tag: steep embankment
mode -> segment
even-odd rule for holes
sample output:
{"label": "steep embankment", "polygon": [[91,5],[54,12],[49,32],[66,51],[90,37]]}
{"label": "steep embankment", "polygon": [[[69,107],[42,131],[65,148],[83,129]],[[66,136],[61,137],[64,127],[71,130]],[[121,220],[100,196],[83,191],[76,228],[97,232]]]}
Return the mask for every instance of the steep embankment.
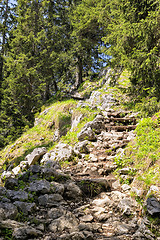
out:
{"label": "steep embankment", "polygon": [[[46,132],[41,130],[43,125],[47,127],[54,137],[55,144],[54,148],[46,150],[42,143],[40,149],[32,146],[30,149],[31,154],[26,153],[26,157],[19,158],[20,162],[15,157],[10,157],[12,162],[3,173],[1,178],[4,183],[4,187],[0,187],[0,212],[1,224],[0,222],[1,239],[35,239],[44,240],[59,239],[63,240],[104,239],[159,239],[148,229],[154,226],[148,221],[142,207],[135,199],[131,197],[131,193],[136,192],[139,201],[138,189],[136,184],[138,168],[136,168],[132,158],[124,155],[124,150],[128,143],[134,141],[135,137],[134,130],[137,124],[136,119],[136,114],[122,109],[118,100],[120,92],[117,88],[108,88],[107,83],[103,88],[93,91],[89,99],[76,102],[72,100],[57,104],[58,118],[55,118],[55,106],[50,107],[40,115],[36,122],[36,130],[39,126],[39,134],[34,134],[36,141],[45,141]],[[149,197],[146,204],[148,212],[152,215],[159,214],[160,210],[160,205],[155,198]],[[18,152],[22,145],[19,138],[19,149],[16,143],[12,149]],[[74,95],[74,98],[83,98],[79,95]],[[71,131],[68,131],[69,125],[71,121]],[[120,175],[120,180],[116,176]],[[42,140],[42,131],[44,135]]]}

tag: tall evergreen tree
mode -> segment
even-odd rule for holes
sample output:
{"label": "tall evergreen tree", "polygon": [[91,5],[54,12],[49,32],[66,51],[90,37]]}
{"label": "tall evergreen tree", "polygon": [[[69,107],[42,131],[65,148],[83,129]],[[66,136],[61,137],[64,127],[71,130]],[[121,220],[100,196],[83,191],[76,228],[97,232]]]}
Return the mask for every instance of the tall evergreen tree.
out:
{"label": "tall evergreen tree", "polygon": [[18,0],[17,13],[17,27],[13,34],[13,39],[11,45],[11,49],[9,53],[8,53],[6,65],[7,69],[10,73],[6,80],[10,94],[13,96],[13,100],[19,109],[23,116],[25,116],[29,121],[33,121],[33,114],[40,105],[41,97],[41,91],[43,91],[43,79],[41,79],[39,65],[40,50],[39,52],[40,39],[39,34],[40,36],[42,26],[41,21],[41,16],[40,12],[41,8],[41,3],[37,0],[30,1],[22,0]]}
{"label": "tall evergreen tree", "polygon": [[131,1],[129,0],[114,0],[110,2],[110,23],[107,27],[108,34],[103,40],[110,46],[107,50],[107,53],[111,55],[112,59],[111,61],[113,65],[122,65],[128,68],[131,72],[131,80],[133,84],[136,88],[138,93],[142,92],[145,94],[146,90],[153,88],[158,97],[160,96],[160,80],[159,82],[160,74],[160,67],[159,69],[160,60],[159,56],[160,52],[160,47],[159,43],[160,39],[160,23],[159,19],[160,13],[160,0],[144,0],[140,1],[136,0]]}
{"label": "tall evergreen tree", "polygon": [[2,96],[2,88],[4,64],[4,57],[6,53],[7,49],[7,41],[9,33],[11,22],[11,9],[9,5],[9,0],[4,0],[0,2],[0,104],[1,106]]}

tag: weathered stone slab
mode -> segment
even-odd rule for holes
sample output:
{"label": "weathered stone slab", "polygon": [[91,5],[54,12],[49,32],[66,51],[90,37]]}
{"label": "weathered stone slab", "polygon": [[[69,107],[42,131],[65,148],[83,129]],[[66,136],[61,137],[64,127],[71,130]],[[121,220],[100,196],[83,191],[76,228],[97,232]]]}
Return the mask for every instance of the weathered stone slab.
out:
{"label": "weathered stone slab", "polygon": [[32,153],[27,155],[25,159],[28,163],[29,167],[30,165],[34,165],[40,158],[41,157],[47,152],[45,147],[41,147],[43,148],[38,148],[34,149]]}

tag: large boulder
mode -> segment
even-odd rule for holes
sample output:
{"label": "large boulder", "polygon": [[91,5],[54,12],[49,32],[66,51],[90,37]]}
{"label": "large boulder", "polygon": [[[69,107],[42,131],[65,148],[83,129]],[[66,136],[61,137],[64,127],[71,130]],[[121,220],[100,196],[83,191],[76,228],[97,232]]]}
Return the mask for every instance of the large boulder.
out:
{"label": "large boulder", "polygon": [[100,134],[104,129],[105,131],[105,127],[104,118],[103,116],[99,114],[100,115],[97,115],[93,121],[92,121],[90,125],[93,131],[94,129],[95,133]]}
{"label": "large boulder", "polygon": [[81,141],[87,140],[91,141],[95,141],[96,140],[96,136],[94,132],[91,127],[89,127],[85,126],[77,135],[78,140]]}
{"label": "large boulder", "polygon": [[61,195],[63,195],[64,191],[64,184],[63,184],[56,182],[51,182],[51,192],[53,193],[57,193]]}
{"label": "large boulder", "polygon": [[149,214],[154,216],[155,215],[159,215],[160,217],[160,202],[153,196],[154,197],[150,197],[148,198],[146,204],[147,202],[147,210]]}
{"label": "large boulder", "polygon": [[37,193],[44,194],[49,193],[51,188],[50,187],[50,183],[48,181],[44,180],[36,180],[32,182],[31,182],[29,186],[28,191]]}
{"label": "large boulder", "polygon": [[66,230],[70,232],[75,232],[78,228],[78,222],[74,215],[70,212],[69,211],[63,216],[62,216],[57,219],[53,220],[49,226],[49,230],[52,232],[56,233],[57,232],[64,232],[62,231]]}
{"label": "large boulder", "polygon": [[74,148],[74,152],[78,154],[78,155],[82,153],[88,154],[89,152],[89,150],[87,146],[89,142],[87,140],[83,140],[85,141],[79,142],[77,143]]}
{"label": "large boulder", "polygon": [[42,232],[32,227],[28,226],[26,226],[24,225],[23,227],[15,228],[13,232],[13,237],[18,240],[22,240],[33,239],[37,238],[37,237],[42,235]]}
{"label": "large boulder", "polygon": [[5,183],[5,187],[8,189],[12,190],[16,188],[17,186],[18,188],[18,179],[14,178],[9,178],[11,179],[7,179]]}
{"label": "large boulder", "polygon": [[67,182],[65,185],[65,189],[64,194],[65,198],[70,199],[76,201],[80,200],[82,196],[82,192],[80,188],[73,182]]}
{"label": "large boulder", "polygon": [[92,107],[95,106],[100,109],[103,110],[108,110],[114,105],[115,101],[114,97],[113,99],[113,94],[105,94],[99,91],[93,91],[88,101],[88,102]]}
{"label": "large boulder", "polygon": [[5,171],[1,174],[1,178],[2,182],[3,182],[10,178],[14,176],[12,172],[10,171]]}
{"label": "large boulder", "polygon": [[28,193],[22,190],[17,191],[13,190],[8,190],[6,193],[7,197],[12,200],[15,201],[24,201],[28,200]]}
{"label": "large boulder", "polygon": [[52,208],[48,210],[48,217],[53,220],[58,218],[66,214],[68,212],[66,210],[61,207],[59,208]]}
{"label": "large boulder", "polygon": [[1,187],[0,185],[0,196],[7,194],[6,193],[6,188],[5,187]]}
{"label": "large boulder", "polygon": [[94,141],[96,140],[96,136],[95,133],[98,134],[99,134],[106,129],[105,128],[104,117],[100,114],[96,116],[94,120],[85,124],[80,133],[78,133],[77,138],[78,136],[78,140],[82,141],[85,140]]}
{"label": "large boulder", "polygon": [[45,147],[41,147],[43,148],[38,148],[34,149],[32,153],[27,155],[25,159],[28,163],[29,167],[30,165],[34,165],[40,158],[41,157],[47,152]]}
{"label": "large boulder", "polygon": [[63,197],[59,194],[44,194],[46,195],[41,195],[38,199],[39,205],[47,207],[52,207],[59,206],[61,201],[63,201]]}
{"label": "large boulder", "polygon": [[72,147],[67,144],[63,143],[59,142],[61,143],[58,143],[54,150],[52,150],[50,156],[50,160],[54,161],[58,161],[59,163],[59,161],[72,160],[72,159],[75,155],[75,154]]}
{"label": "large boulder", "polygon": [[15,207],[16,205],[17,207],[22,213],[26,215],[35,211],[36,209],[36,204],[34,203],[28,203],[19,201],[15,201],[14,203]]}
{"label": "large boulder", "polygon": [[15,219],[18,213],[17,207],[15,206],[11,203],[4,203],[0,202],[0,223],[2,219],[3,220],[10,219]]}

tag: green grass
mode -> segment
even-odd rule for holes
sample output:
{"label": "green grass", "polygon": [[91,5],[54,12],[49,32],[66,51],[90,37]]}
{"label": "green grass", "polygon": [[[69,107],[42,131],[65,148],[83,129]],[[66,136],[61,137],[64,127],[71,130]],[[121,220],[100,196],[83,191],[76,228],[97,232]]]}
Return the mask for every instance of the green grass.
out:
{"label": "green grass", "polygon": [[133,142],[129,143],[128,147],[125,150],[125,156],[121,157],[117,157],[116,162],[119,168],[121,168],[125,166],[132,166],[132,167],[137,169],[137,173],[136,175],[137,179],[146,189],[150,187],[150,186],[154,184],[156,185],[160,185],[160,116],[160,112],[153,118],[145,118],[140,121],[136,129],[136,133],[137,135]]}
{"label": "green grass", "polygon": [[66,143],[72,145],[76,144],[78,141],[77,135],[81,130],[86,123],[93,120],[98,112],[94,110],[94,111],[87,107],[83,108],[78,108],[74,110],[73,115],[74,116],[79,116],[81,113],[83,116],[82,120],[78,124],[72,131],[68,131],[66,135],[61,138],[61,141]]}
{"label": "green grass", "polygon": [[[54,146],[53,140],[53,136],[55,128],[60,126],[64,134],[65,132],[65,135],[70,126],[71,118],[70,111],[74,108],[77,103],[76,101],[71,99],[71,100],[60,101],[50,105],[50,107],[47,114],[40,114],[40,115],[36,117],[40,120],[38,125],[35,126],[25,132],[20,138],[16,140],[14,144],[11,144],[7,146],[7,147],[0,151],[0,159],[1,157],[0,164],[1,164],[13,162],[16,166],[20,161],[24,160],[26,155],[33,151],[36,147],[42,147],[44,146],[49,149],[50,148]],[[50,122],[54,122],[53,127],[48,126]]]}

